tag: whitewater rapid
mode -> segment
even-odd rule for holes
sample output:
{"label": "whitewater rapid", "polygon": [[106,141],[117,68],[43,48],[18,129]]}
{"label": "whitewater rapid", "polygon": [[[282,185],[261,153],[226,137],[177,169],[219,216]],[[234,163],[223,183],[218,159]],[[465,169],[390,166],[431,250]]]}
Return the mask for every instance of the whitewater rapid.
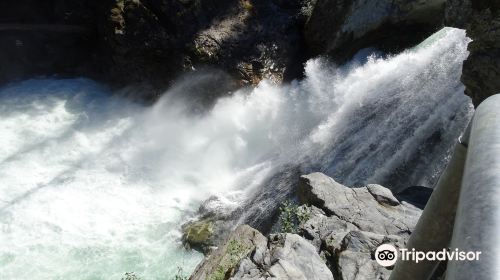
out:
{"label": "whitewater rapid", "polygon": [[[342,67],[336,67],[322,58],[307,61],[304,80],[279,87],[264,81],[254,89],[243,89],[227,97],[221,98],[206,112],[193,114],[189,105],[168,93],[151,108],[136,104],[112,94],[106,87],[85,79],[56,80],[52,79],[32,80],[11,84],[0,89],[0,277],[7,280],[30,279],[119,279],[127,272],[133,271],[144,280],[171,279],[179,266],[189,273],[202,258],[201,254],[183,249],[180,240],[180,225],[193,216],[201,202],[211,196],[218,196],[222,208],[235,209],[263,190],[274,191],[273,187],[266,185],[270,177],[291,166],[301,172],[323,171],[344,184],[382,183],[394,189],[415,185],[432,186],[448,159],[451,148],[472,115],[473,109],[459,81],[462,63],[467,55],[466,45],[469,41],[462,30],[444,29],[415,48],[391,57],[372,56],[359,58]],[[252,205],[262,210],[277,204],[267,197]],[[183,92],[181,83],[174,91]],[[190,82],[197,83],[195,76]]]}

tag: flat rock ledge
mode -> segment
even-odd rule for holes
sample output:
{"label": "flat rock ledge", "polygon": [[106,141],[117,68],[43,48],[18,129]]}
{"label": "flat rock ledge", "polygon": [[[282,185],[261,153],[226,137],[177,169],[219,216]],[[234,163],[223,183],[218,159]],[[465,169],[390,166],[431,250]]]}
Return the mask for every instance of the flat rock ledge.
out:
{"label": "flat rock ledge", "polygon": [[338,183],[331,178],[321,173],[313,173],[301,177],[297,192],[300,203],[301,218],[294,233],[282,233],[272,234],[266,237],[258,231],[247,225],[238,226],[229,236],[224,244],[211,252],[193,273],[190,279],[197,280],[252,279],[305,279],[321,280],[334,279],[353,280],[388,279],[392,268],[385,268],[377,264],[374,258],[374,253],[379,244],[390,243],[397,247],[404,247],[421,213],[420,209],[408,203],[399,201],[390,190],[379,185],[369,185],[357,188],[350,188]]}

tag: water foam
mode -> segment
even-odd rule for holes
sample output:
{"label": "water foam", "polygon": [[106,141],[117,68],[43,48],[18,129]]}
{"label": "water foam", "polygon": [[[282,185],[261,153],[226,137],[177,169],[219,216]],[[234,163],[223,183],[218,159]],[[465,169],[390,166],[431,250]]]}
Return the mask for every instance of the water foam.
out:
{"label": "water foam", "polygon": [[111,95],[108,89],[85,79],[63,80],[29,80],[0,89],[0,271],[3,279],[120,279],[126,271],[134,271],[145,279],[169,279],[180,265],[190,272],[201,259],[201,254],[184,250],[179,243],[180,225],[193,214],[200,202],[212,195],[221,196],[228,208],[236,207],[261,188],[267,179],[285,166],[296,165],[303,171],[322,171],[347,184],[384,183],[396,188],[417,184],[431,186],[449,155],[450,147],[470,118],[472,110],[459,79],[462,62],[467,55],[465,31],[445,29],[414,49],[393,57],[381,58],[376,56],[338,68],[322,59],[310,60],[305,67],[306,77],[303,81],[280,87],[264,82],[252,90],[242,90],[229,97],[219,99],[210,111],[194,115],[179,101],[167,93],[154,107],[144,107]]}

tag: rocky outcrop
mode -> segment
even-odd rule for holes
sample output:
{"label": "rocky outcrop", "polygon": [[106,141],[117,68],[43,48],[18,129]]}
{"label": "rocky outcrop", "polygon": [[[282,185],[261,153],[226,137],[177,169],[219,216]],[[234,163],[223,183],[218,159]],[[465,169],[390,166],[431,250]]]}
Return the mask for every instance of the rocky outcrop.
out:
{"label": "rocky outcrop", "polygon": [[[297,208],[296,234],[287,233],[273,234],[266,238],[245,226],[246,230],[252,238],[242,236],[243,240],[254,239],[245,254],[237,254],[237,261],[232,262],[233,267],[229,268],[222,262],[225,279],[333,279],[357,280],[378,279],[388,279],[391,270],[378,265],[374,259],[374,253],[379,245],[389,243],[397,247],[404,247],[422,211],[408,203],[399,201],[390,190],[378,185],[370,185],[353,189],[342,185],[322,173],[313,173],[301,177],[298,189],[298,198],[303,205]],[[226,247],[235,240],[235,236],[241,236],[242,226],[231,234],[227,242],[204,261],[193,275],[191,279],[212,279],[207,276],[221,266],[221,254],[229,258]]]}
{"label": "rocky outcrop", "polygon": [[416,0],[412,1],[406,0],[360,0],[352,1],[330,0],[317,0],[311,15],[305,27],[305,36],[307,44],[313,55],[324,54],[329,54],[338,59],[342,60],[348,58],[360,49],[367,47],[375,47],[387,51],[397,51],[416,44],[420,42],[442,26],[445,0]]}
{"label": "rocky outcrop", "polygon": [[470,54],[466,61],[464,62],[461,80],[466,87],[465,93],[471,97],[475,106],[479,105],[483,100],[490,96],[500,92],[500,56],[500,2],[495,0],[448,0],[446,11],[446,24],[450,26],[461,28],[467,30],[467,35],[473,40],[468,47]]}
{"label": "rocky outcrop", "polygon": [[212,253],[196,270],[190,279],[195,280],[214,279],[212,280],[227,279],[277,279],[318,280],[333,280],[332,273],[318,254],[315,247],[303,238],[295,234],[279,234],[271,235],[268,239],[254,229],[244,225],[237,228],[230,236],[226,244]]}
{"label": "rocky outcrop", "polygon": [[123,0],[110,7],[104,45],[111,55],[108,60],[112,67],[111,78],[115,80],[142,83],[147,76],[148,82],[159,87],[180,73],[211,66],[224,70],[236,80],[236,85],[255,84],[265,78],[279,83],[288,77],[295,77],[301,70],[296,68],[301,66],[300,50],[301,46],[300,24],[298,13],[300,6],[283,6],[271,1],[257,0],[247,0],[233,1],[221,0],[203,1],[197,0],[175,1],[145,0]]}
{"label": "rocky outcrop", "polygon": [[421,210],[408,203],[399,201],[390,190],[379,185],[370,185],[358,188],[349,188],[336,182],[331,178],[321,173],[313,173],[301,177],[299,188],[299,198],[304,205],[311,205],[310,218],[299,228],[302,235],[317,247],[318,251],[324,255],[336,279],[387,279],[391,271],[378,265],[373,258],[373,253],[380,244],[390,243],[398,247],[404,246],[419,218]]}

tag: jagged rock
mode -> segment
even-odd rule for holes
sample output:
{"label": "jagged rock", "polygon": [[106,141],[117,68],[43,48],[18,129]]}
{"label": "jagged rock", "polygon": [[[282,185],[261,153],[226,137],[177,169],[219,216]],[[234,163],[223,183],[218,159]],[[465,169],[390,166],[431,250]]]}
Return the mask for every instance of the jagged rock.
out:
{"label": "jagged rock", "polygon": [[391,191],[379,185],[370,185],[359,188],[349,188],[336,182],[331,178],[321,173],[313,173],[301,177],[298,192],[301,202],[310,205],[310,218],[300,226],[300,233],[313,244],[320,253],[326,256],[329,266],[334,273],[335,279],[363,280],[368,279],[388,279],[390,271],[378,265],[374,259],[374,253],[379,244],[390,243],[398,247],[404,246],[418,220],[421,210],[408,203],[398,201]]}
{"label": "jagged rock", "polygon": [[377,47],[391,51],[399,50],[415,44],[421,41],[437,30],[442,24],[445,0],[421,0],[417,1],[401,0],[360,0],[352,1],[330,0],[318,0],[315,5],[311,16],[306,24],[305,33],[306,42],[314,55],[327,53],[337,58],[346,59],[362,48],[371,47]]}
{"label": "jagged rock", "polygon": [[461,80],[466,87],[465,93],[472,98],[474,105],[477,106],[485,99],[490,96],[500,92],[500,60],[500,28],[500,2],[495,0],[448,0],[446,11],[446,24],[450,26],[461,28],[467,30],[467,34],[473,41],[469,44],[468,48],[470,55],[464,63],[463,67]]}
{"label": "jagged rock", "polygon": [[302,176],[299,185],[299,197],[302,203],[306,204],[315,205],[322,209],[328,215],[330,219],[335,219],[334,224],[339,224],[338,220],[342,221],[351,225],[360,230],[382,234],[409,235],[413,226],[417,221],[420,214],[420,210],[408,204],[403,205],[393,196],[390,190],[378,185],[369,185],[365,187],[357,188],[349,188],[336,182],[331,178],[321,173],[313,173],[311,174]]}
{"label": "jagged rock", "polygon": [[[295,234],[280,234],[270,235],[267,247],[263,253],[257,253],[258,246],[255,252],[249,257],[243,260],[234,274],[231,279],[276,279],[305,280],[310,279],[312,280],[333,279],[332,273],[318,254],[314,246],[310,244],[307,240]],[[260,246],[260,251],[264,248]]]}

